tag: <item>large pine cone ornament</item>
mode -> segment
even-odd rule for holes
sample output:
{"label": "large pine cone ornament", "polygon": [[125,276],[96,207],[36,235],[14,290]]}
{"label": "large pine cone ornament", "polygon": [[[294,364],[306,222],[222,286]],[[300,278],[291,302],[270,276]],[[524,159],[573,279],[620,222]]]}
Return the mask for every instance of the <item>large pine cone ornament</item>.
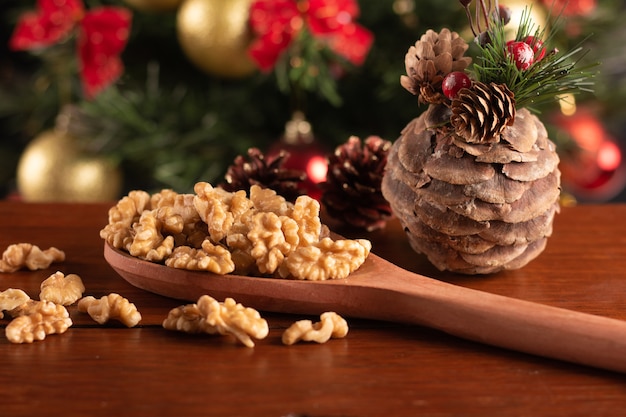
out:
{"label": "large pine cone ornament", "polygon": [[484,274],[522,267],[542,252],[552,231],[552,222],[559,205],[560,185],[559,158],[543,124],[526,109],[518,109],[513,124],[505,127],[499,136],[477,143],[471,143],[464,137],[445,129],[432,129],[451,111],[443,106],[431,105],[426,112],[408,124],[391,149],[382,185],[382,192],[405,229],[413,249],[424,254],[439,269],[468,274]]}
{"label": "large pine cone ornament", "polygon": [[579,49],[562,54],[555,48],[548,52],[546,42],[555,35],[549,30],[545,33],[537,28],[528,13],[523,13],[513,39],[505,28],[511,13],[496,2],[475,2],[476,20],[472,16],[469,0],[462,0],[478,50],[477,62],[465,71],[468,60],[463,55],[467,47],[458,35],[445,29],[438,33],[429,30],[405,55],[406,74],[400,78],[401,85],[429,107],[423,114],[409,123],[390,150],[381,187],[381,192],[404,227],[411,245],[416,251],[425,254],[438,269],[470,274],[485,274],[524,266],[542,252],[551,233],[554,216],[559,209],[560,189],[559,158],[543,124],[527,110],[562,97],[565,91],[572,94],[589,89],[591,73],[575,68],[577,60],[570,59]]}
{"label": "large pine cone ornament", "polygon": [[482,143],[470,143],[458,134],[428,128],[438,124],[446,110],[433,105],[424,114],[409,123],[391,149],[382,185],[382,192],[405,229],[413,249],[424,254],[439,269],[468,274],[484,274],[522,267],[542,252],[552,231],[552,223],[559,206],[560,184],[559,159],[542,123],[525,109],[518,110],[513,124],[504,128],[498,141],[489,140]]}

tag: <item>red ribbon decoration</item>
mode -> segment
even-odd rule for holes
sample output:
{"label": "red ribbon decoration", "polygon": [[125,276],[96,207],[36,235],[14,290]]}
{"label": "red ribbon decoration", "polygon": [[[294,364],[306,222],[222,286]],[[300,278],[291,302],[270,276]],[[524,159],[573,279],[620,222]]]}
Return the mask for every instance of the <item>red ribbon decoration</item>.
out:
{"label": "red ribbon decoration", "polygon": [[314,36],[322,40],[336,53],[356,65],[361,65],[364,61],[373,41],[372,32],[353,22],[360,12],[357,0],[254,0],[250,8],[250,26],[255,38],[249,49],[249,53],[261,70],[267,71],[272,69],[279,57],[288,47],[301,30],[306,26]]}
{"label": "red ribbon decoration", "polygon": [[90,99],[111,83],[118,79],[123,72],[123,64],[119,56],[128,41],[131,19],[131,13],[124,8],[112,7],[102,7],[86,12],[81,0],[37,0],[37,11],[28,12],[21,16],[9,42],[9,47],[13,50],[30,50],[48,47],[64,40],[76,30],[77,34],[78,55],[81,80],[86,97]]}

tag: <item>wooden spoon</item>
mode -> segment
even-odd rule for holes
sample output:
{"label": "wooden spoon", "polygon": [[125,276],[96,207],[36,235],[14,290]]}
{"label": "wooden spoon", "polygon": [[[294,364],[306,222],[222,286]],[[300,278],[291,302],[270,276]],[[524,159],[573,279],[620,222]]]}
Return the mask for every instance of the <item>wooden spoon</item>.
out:
{"label": "wooden spoon", "polygon": [[104,244],[104,257],[114,270],[133,286],[168,297],[195,302],[202,295],[207,294],[219,300],[231,297],[245,306],[265,311],[312,315],[333,311],[345,316],[415,324],[434,328],[458,337],[513,350],[620,372],[626,372],[626,321],[593,315],[497,295],[449,284],[407,271],[373,254],[369,255],[365,263],[345,280],[305,281],[216,274],[176,269],[139,259]]}

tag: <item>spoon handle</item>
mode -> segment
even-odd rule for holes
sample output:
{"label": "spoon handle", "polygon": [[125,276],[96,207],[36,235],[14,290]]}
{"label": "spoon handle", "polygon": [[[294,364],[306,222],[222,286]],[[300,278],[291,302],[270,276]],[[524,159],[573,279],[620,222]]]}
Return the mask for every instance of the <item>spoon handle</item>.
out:
{"label": "spoon handle", "polygon": [[370,300],[360,300],[364,302],[377,303],[380,308],[375,318],[424,325],[469,340],[522,352],[615,371],[626,372],[626,321],[588,314],[493,294],[445,283],[400,270],[388,283],[387,292],[381,288],[362,288]]}

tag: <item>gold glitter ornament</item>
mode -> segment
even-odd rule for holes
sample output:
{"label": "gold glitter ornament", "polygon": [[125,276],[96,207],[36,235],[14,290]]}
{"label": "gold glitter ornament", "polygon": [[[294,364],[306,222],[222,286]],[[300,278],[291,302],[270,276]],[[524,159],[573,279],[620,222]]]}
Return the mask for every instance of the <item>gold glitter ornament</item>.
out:
{"label": "gold glitter ornament", "polygon": [[184,52],[193,64],[209,74],[229,78],[242,78],[250,75],[256,70],[256,66],[248,54],[248,49],[251,39],[251,34],[248,28],[249,9],[252,0],[184,0],[178,11],[177,18],[177,30],[179,42]]}
{"label": "gold glitter ornament", "polygon": [[18,191],[23,199],[30,202],[61,201],[83,202],[112,201],[119,198],[122,183],[120,171],[109,161],[102,157],[85,154],[78,146],[77,139],[67,134],[60,128],[45,131],[38,135],[25,149],[18,163],[17,176]]}

